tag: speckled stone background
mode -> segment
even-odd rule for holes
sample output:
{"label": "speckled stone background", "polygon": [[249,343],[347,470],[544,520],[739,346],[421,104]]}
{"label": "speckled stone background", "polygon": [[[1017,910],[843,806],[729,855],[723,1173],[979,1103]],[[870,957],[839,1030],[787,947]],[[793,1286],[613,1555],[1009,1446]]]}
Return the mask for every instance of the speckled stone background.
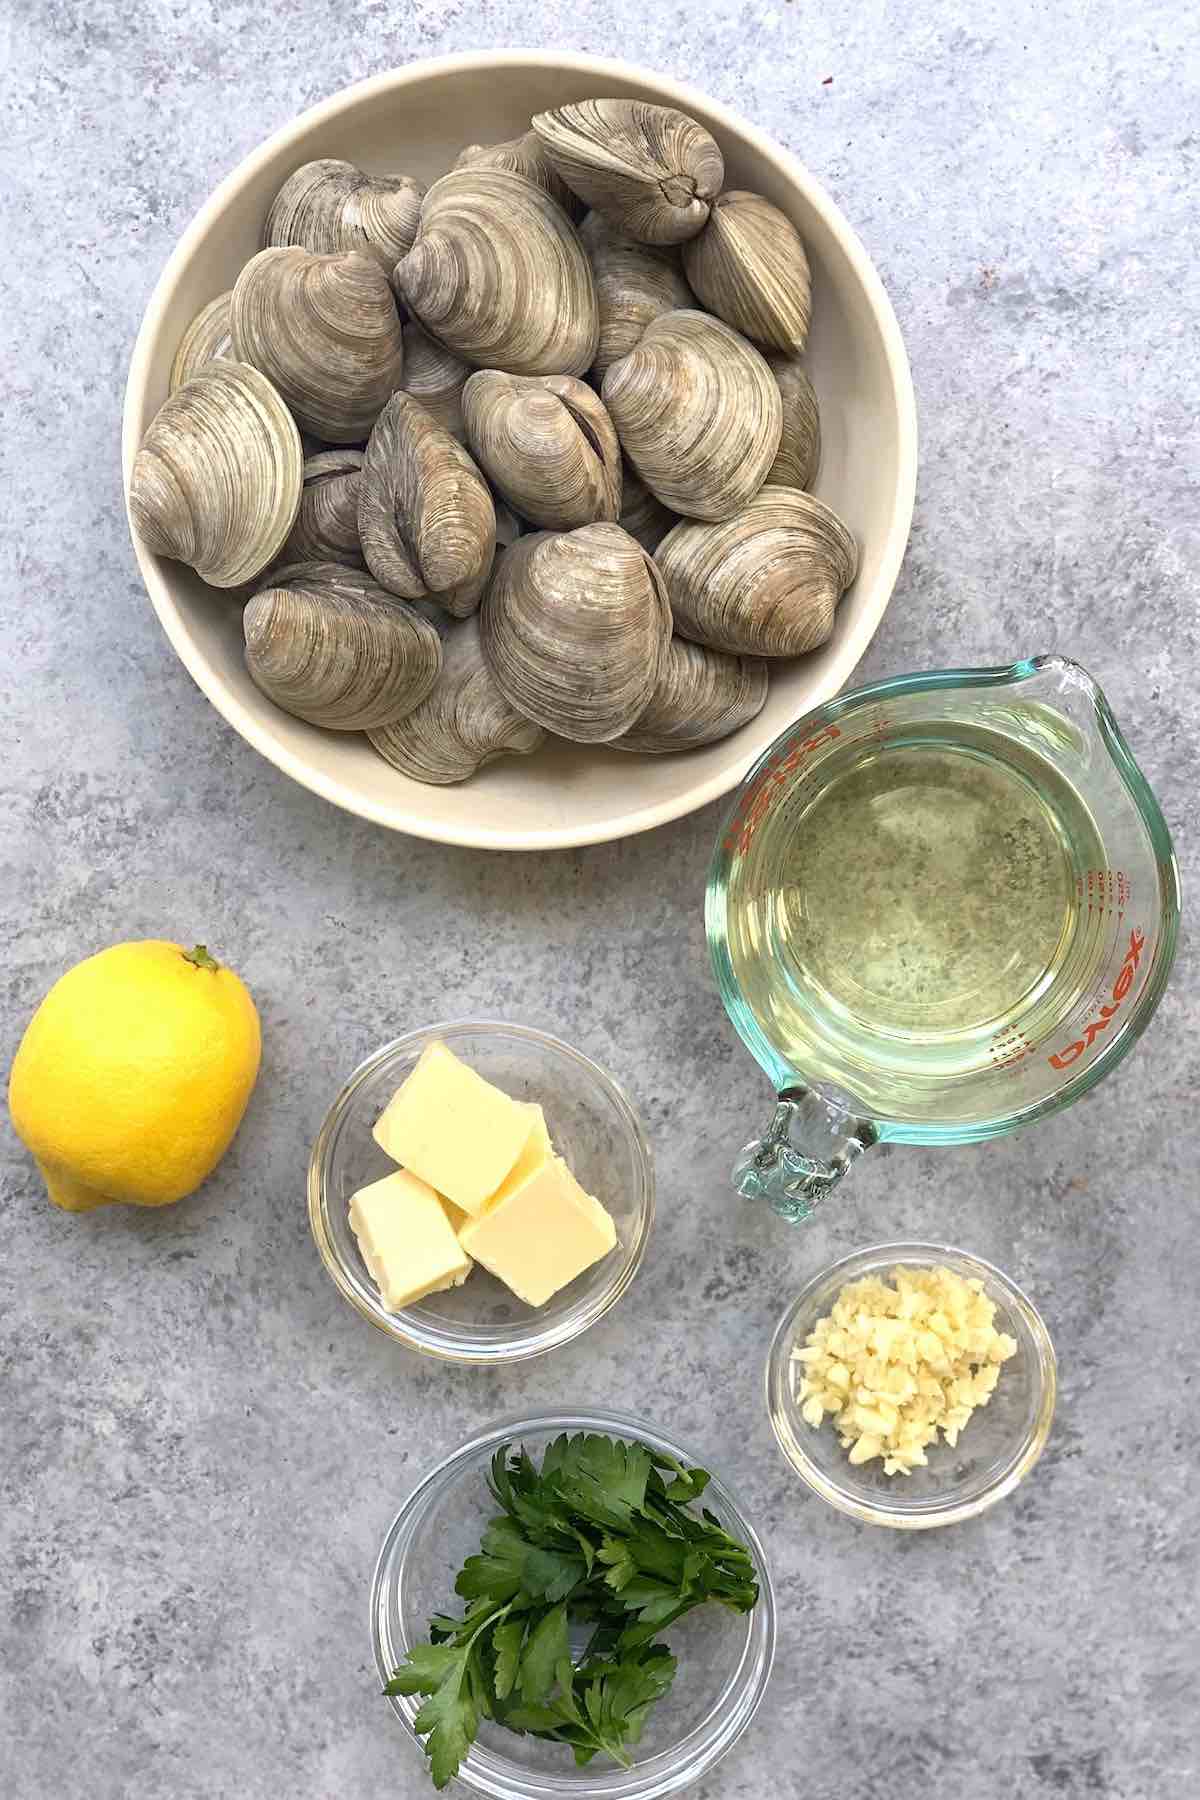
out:
{"label": "speckled stone background", "polygon": [[[318,1800],[426,1793],[422,1761],[377,1697],[366,1627],[366,1584],[383,1530],[412,1480],[481,1420],[558,1400],[621,1401],[672,1423],[739,1483],[770,1545],[783,1616],[775,1679],[756,1728],[697,1794],[699,1800],[1096,1800],[1183,1800],[1197,1791],[1198,1320],[1197,967],[1186,942],[1161,1013],[1134,1059],[1077,1109],[1021,1138],[959,1151],[874,1154],[810,1227],[793,1232],[726,1193],[730,1156],[770,1099],[713,996],[699,906],[714,813],[624,844],[527,860],[404,841],[342,815],[275,772],[225,726],[177,664],[144,596],[127,540],[118,470],[118,416],[127,361],[145,300],[177,235],[220,175],[296,110],[357,77],[424,54],[487,45],[558,45],[626,55],[704,86],[793,148],[830,187],[882,268],[911,351],[923,431],[918,511],[907,563],[863,676],[1062,649],[1101,678],[1174,827],[1186,875],[1198,873],[1200,44],[1181,0],[866,0],[673,4],[322,0],[9,0],[0,10],[0,308],[3,681],[1,685],[4,1061],[46,986],[85,951],[135,934],[201,936],[244,972],[264,1014],[266,1064],[236,1149],[201,1194],[165,1214],[55,1215],[10,1133],[3,1136],[0,1791],[12,1800]],[[309,1242],[303,1187],[307,1150],[337,1081],[364,1053],[400,1027],[480,1009],[548,1025],[621,1072],[651,1125],[660,1175],[659,1229],[632,1295],[582,1342],[510,1374],[420,1364],[367,1327],[338,1299]],[[1049,1452],[1020,1493],[978,1523],[909,1539],[858,1527],[802,1493],[774,1448],[760,1399],[762,1358],[774,1319],[805,1275],[838,1251],[903,1233],[959,1241],[1008,1267],[1040,1301],[1061,1352],[1062,1398]]]}

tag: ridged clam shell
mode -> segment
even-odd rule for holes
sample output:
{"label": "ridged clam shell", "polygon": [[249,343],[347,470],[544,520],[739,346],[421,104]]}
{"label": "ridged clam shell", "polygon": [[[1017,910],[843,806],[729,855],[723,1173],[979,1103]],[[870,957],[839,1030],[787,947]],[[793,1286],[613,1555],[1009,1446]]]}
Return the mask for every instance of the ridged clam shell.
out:
{"label": "ridged clam shell", "polygon": [[560,736],[579,742],[606,742],[629,730],[651,699],[670,637],[670,614],[663,585],[654,564],[635,541],[615,523],[595,523],[569,533],[537,533],[522,537],[499,557],[480,612],[484,656],[506,698],[518,711]]}
{"label": "ridged clam shell", "polygon": [[664,505],[685,516],[710,520],[730,517],[750,501],[776,457],[782,428],[782,403],[779,389],[763,356],[731,327],[695,309],[668,313],[650,323],[636,348],[609,369],[600,390],[625,452],[644,482]]}
{"label": "ridged clam shell", "polygon": [[592,267],[597,293],[600,337],[591,375],[599,383],[610,366],[634,348],[653,319],[673,310],[692,308],[696,303],[682,271],[678,250],[644,245],[618,230],[602,213],[592,210],[580,227],[580,236]]}
{"label": "ridged clam shell", "polygon": [[838,600],[857,573],[858,555],[853,536],[832,509],[810,494],[786,487],[765,486],[741,513],[718,524],[680,523],[661,543],[655,557],[668,591],[677,634],[710,647],[742,655],[788,658],[813,650],[830,637]]}
{"label": "ridged clam shell", "polygon": [[369,175],[349,162],[336,159],[320,159],[303,164],[284,182],[268,213],[262,242],[269,247],[299,247],[315,253],[328,254],[352,250],[371,255],[388,276],[397,261],[410,249],[418,228],[423,187],[412,178]]}
{"label": "ridged clam shell", "polygon": [[150,424],[135,459],[129,487],[129,512],[138,535],[152,552],[188,563],[212,586],[231,589],[253,579],[274,560],[291,529],[300,503],[302,475],[301,443],[294,421],[277,391],[259,371],[237,362],[220,360],[210,363],[168,397]]}
{"label": "ridged clam shell", "polygon": [[649,554],[653,555],[662,539],[679,522],[679,515],[666,508],[649,489],[626,460],[623,464],[622,505],[618,523],[636,539]]}
{"label": "ridged clam shell", "polygon": [[471,376],[463,390],[462,405],[468,445],[490,482],[518,514],[535,525],[551,530],[569,530],[597,520],[617,520],[621,501],[621,452],[613,424],[594,390],[576,378],[564,376],[519,377],[482,369]]}
{"label": "ridged clam shell", "polygon": [[442,671],[428,697],[401,721],[367,734],[375,748],[390,764],[412,779],[431,785],[451,785],[471,778],[483,765],[505,754],[528,755],[545,742],[545,731],[510,706],[484,661],[477,618],[470,618],[451,628],[444,639]]}
{"label": "ridged clam shell", "polygon": [[702,229],[725,178],[720,148],[705,127],[676,109],[629,99],[596,99],[563,106],[534,116],[532,125],[560,176],[575,193],[608,216],[627,234],[646,243],[679,243]]}
{"label": "ridged clam shell", "polygon": [[760,658],[729,655],[674,636],[649,705],[630,730],[612,743],[612,748],[658,755],[688,749],[720,740],[739,729],[762,710],[768,692],[768,664]]}
{"label": "ridged clam shell", "polygon": [[403,343],[399,315],[386,277],[374,258],[354,252],[320,255],[294,247],[263,249],[246,264],[234,288],[231,305],[231,334],[238,357],[260,369],[276,385],[301,427],[331,444],[362,442],[402,377]]}
{"label": "ridged clam shell", "polygon": [[541,186],[577,223],[584,210],[583,204],[557,173],[535,131],[531,129],[515,139],[489,146],[475,144],[465,147],[452,167],[492,167],[519,174]]}
{"label": "ridged clam shell", "polygon": [[808,261],[800,236],[786,215],[764,197],[744,190],[729,190],[714,201],[705,230],[683,247],[684,268],[692,288],[706,307],[757,343],[796,356],[805,348],[811,313],[811,288]]}
{"label": "ridged clam shell", "polygon": [[562,208],[535,183],[501,168],[469,167],[453,170],[432,185],[422,205],[421,227],[412,249],[393,271],[396,289],[424,326],[452,350],[473,364],[519,374],[584,374],[594,358],[598,329],[595,289],[589,265],[572,222]]}
{"label": "ridged clam shell", "polygon": [[770,356],[767,360],[780,390],[783,406],[783,425],[778,453],[767,477],[767,484],[809,489],[819,470],[821,447],[820,417],[816,393],[806,372],[799,362],[782,356]]}
{"label": "ridged clam shell", "polygon": [[336,449],[309,456],[303,465],[303,485],[298,516],[279,558],[282,564],[333,562],[357,569],[365,568],[358,531],[358,502],[363,453],[352,449]]}
{"label": "ridged clam shell", "polygon": [[233,353],[229,327],[229,319],[232,290],[228,290],[207,303],[191,322],[180,341],[172,365],[169,378],[169,391],[173,392],[212,361],[220,359],[233,360]]}
{"label": "ridged clam shell", "polygon": [[400,392],[386,405],[370,436],[360,481],[358,524],[363,553],[369,568],[385,588],[407,599],[433,598],[452,615],[462,617],[476,610],[492,564],[497,518],[489,488],[466,450],[410,396]]}
{"label": "ridged clam shell", "polygon": [[284,567],[247,604],[243,619],[246,667],[258,687],[277,705],[312,724],[335,730],[371,730],[385,727],[412,711],[431,691],[442,663],[439,633],[412,608],[396,602],[368,576],[331,563]]}
{"label": "ridged clam shell", "polygon": [[473,367],[427,334],[415,320],[411,320],[403,327],[404,355],[403,390],[425,407],[432,417],[461,442],[465,437],[461,406],[462,390]]}

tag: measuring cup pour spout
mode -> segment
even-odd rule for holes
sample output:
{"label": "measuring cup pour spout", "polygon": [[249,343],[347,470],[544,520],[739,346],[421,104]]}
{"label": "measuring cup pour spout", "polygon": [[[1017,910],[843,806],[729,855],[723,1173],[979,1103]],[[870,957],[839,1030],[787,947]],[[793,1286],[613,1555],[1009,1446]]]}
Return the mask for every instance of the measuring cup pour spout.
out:
{"label": "measuring cup pour spout", "polygon": [[705,923],[716,982],[732,1023],[768,1077],[777,1099],[768,1130],[744,1148],[732,1171],[735,1189],[794,1222],[805,1220],[865,1150],[876,1144],[962,1145],[994,1138],[1059,1112],[1113,1070],[1138,1041],[1159,1003],[1172,965],[1181,910],[1178,871],[1167,825],[1096,681],[1068,657],[1043,655],[1000,668],[936,671],[894,678],[836,698],[792,724],[754,765],[726,814],[711,864]]}
{"label": "measuring cup pour spout", "polygon": [[[779,1216],[795,1224],[804,1221],[847,1172],[858,1157],[879,1140],[874,1123],[854,1118],[800,1087],[781,1092],[769,1129],[763,1138],[747,1144],[733,1167],[734,1190],[746,1199],[765,1200]],[[828,1155],[821,1156],[812,1153],[823,1138],[828,1140]]]}

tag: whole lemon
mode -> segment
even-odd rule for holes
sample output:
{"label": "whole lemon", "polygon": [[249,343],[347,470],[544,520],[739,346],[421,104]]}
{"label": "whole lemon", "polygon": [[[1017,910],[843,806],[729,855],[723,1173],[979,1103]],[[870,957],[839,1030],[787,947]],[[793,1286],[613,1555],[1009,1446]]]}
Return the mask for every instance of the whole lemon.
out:
{"label": "whole lemon", "polygon": [[80,962],[55,982],[25,1031],[10,1073],[9,1106],[16,1131],[35,1157],[54,1204],[78,1212],[119,1201],[146,1206],[169,1205],[195,1190],[218,1164],[238,1128],[257,1077],[262,1039],[256,1007],[240,978],[214,961],[203,945],[190,950],[170,941],[146,940],[120,943]]}

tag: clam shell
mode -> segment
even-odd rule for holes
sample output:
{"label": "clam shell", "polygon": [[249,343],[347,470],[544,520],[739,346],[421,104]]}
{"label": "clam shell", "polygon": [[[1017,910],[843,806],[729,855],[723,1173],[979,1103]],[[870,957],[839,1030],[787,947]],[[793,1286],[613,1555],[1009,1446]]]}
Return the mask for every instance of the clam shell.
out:
{"label": "clam shell", "polygon": [[433,598],[453,616],[466,616],[477,608],[491,567],[495,544],[496,518],[490,490],[467,451],[408,394],[396,394],[381,413],[369,440],[360,481],[358,523],[362,548],[368,567],[385,588],[407,599]]}
{"label": "clam shell", "polygon": [[274,560],[291,529],[301,500],[302,451],[296,425],[276,389],[256,370],[238,362],[219,360],[209,364],[168,397],[150,424],[135,459],[129,487],[129,512],[136,532],[151,551],[190,564],[212,586],[231,589],[253,579]]}
{"label": "clam shell", "polygon": [[536,115],[531,123],[561,177],[578,196],[610,217],[619,229],[642,242],[661,244],[682,242],[702,229],[724,181],[724,165],[719,146],[703,126],[676,109],[628,99],[595,99],[568,105]]}
{"label": "clam shell", "polygon": [[756,657],[732,656],[674,636],[651,701],[634,726],[611,746],[616,749],[653,754],[675,752],[718,741],[739,729],[761,711],[766,699],[769,679],[767,662]]}
{"label": "clam shell", "polygon": [[474,167],[497,168],[518,174],[536,183],[560,205],[575,223],[583,215],[583,204],[557,173],[535,131],[531,129],[515,139],[489,146],[475,144],[465,147],[454,163],[453,168]]}
{"label": "clam shell", "polygon": [[599,340],[591,375],[599,383],[611,365],[634,348],[653,319],[673,310],[692,308],[696,303],[682,271],[678,250],[644,245],[616,229],[603,213],[593,210],[580,226],[580,237],[590,261],[596,286],[599,320]]}
{"label": "clam shell", "polygon": [[465,437],[461,406],[462,389],[473,368],[426,333],[418,323],[410,320],[403,328],[404,353],[403,390],[424,406],[434,419],[461,442]]}
{"label": "clam shell", "polygon": [[796,356],[805,348],[811,313],[811,288],[808,261],[800,236],[787,216],[764,197],[744,190],[729,190],[714,201],[705,230],[683,247],[684,270],[693,290],[708,309],[759,344]]}
{"label": "clam shell", "polygon": [[473,617],[450,629],[444,641],[442,670],[428,697],[401,721],[367,734],[374,747],[391,765],[413,779],[430,785],[451,785],[471,778],[483,765],[505,754],[527,755],[537,750],[546,740],[543,729],[510,706],[483,659],[478,620]]}
{"label": "clam shell", "polygon": [[243,619],[246,667],[257,686],[277,705],[312,724],[335,730],[381,729],[411,712],[431,691],[442,663],[439,633],[412,608],[396,602],[368,576],[332,563],[285,566],[247,604]]}
{"label": "clam shell", "polygon": [[334,449],[309,456],[303,464],[303,485],[298,516],[279,558],[282,564],[332,562],[359,569],[365,568],[358,531],[358,502],[363,453],[352,449]]}
{"label": "clam shell", "polygon": [[766,485],[739,515],[717,524],[680,523],[661,543],[655,556],[668,591],[677,634],[712,648],[743,655],[781,657],[803,654],[824,643],[831,634],[837,602],[857,573],[858,555],[853,536],[831,508],[807,492]]}
{"label": "clam shell", "polygon": [[398,259],[407,254],[418,230],[423,186],[407,176],[392,177],[369,175],[347,161],[321,158],[302,165],[284,182],[268,213],[262,242],[269,247],[298,247],[320,255],[354,250],[372,256],[388,276]]}
{"label": "clam shell", "polygon": [[454,170],[433,184],[423,202],[420,231],[411,251],[393,272],[397,291],[427,329],[460,356],[474,364],[518,374],[584,374],[594,358],[598,332],[596,295],[590,267],[570,217],[537,183],[500,168],[468,167]]}
{"label": "clam shell", "polygon": [[670,511],[653,495],[626,460],[623,465],[622,504],[618,523],[636,539],[649,554],[653,555],[663,538],[679,521],[679,515]]}
{"label": "clam shell", "polygon": [[665,506],[689,517],[712,520],[730,517],[746,505],[762,483],[776,455],[782,430],[782,403],[779,389],[763,356],[731,327],[697,310],[669,312],[650,323],[636,348],[609,369],[600,390],[625,452],[648,487]]}
{"label": "clam shell", "polygon": [[173,392],[212,361],[220,359],[233,360],[233,353],[229,327],[229,319],[232,290],[228,290],[206,304],[191,322],[180,341],[170,370],[169,391]]}
{"label": "clam shell", "polygon": [[802,365],[793,359],[771,355],[767,360],[780,390],[783,406],[783,425],[778,454],[767,476],[767,484],[809,489],[815,479],[820,464],[821,438],[819,410],[815,390]]}
{"label": "clam shell", "polygon": [[579,742],[606,742],[627,732],[650,702],[670,637],[670,616],[665,591],[654,563],[621,527],[604,521],[563,534],[537,533],[522,537],[499,557],[481,612],[481,637],[485,659],[507,699],[521,713],[558,735]]}
{"label": "clam shell", "polygon": [[463,390],[462,407],[469,447],[495,488],[522,518],[547,529],[568,530],[599,520],[617,520],[621,501],[621,452],[613,424],[596,393],[581,380],[565,376],[519,377],[482,369],[471,376]]}
{"label": "clam shell", "polygon": [[323,255],[294,247],[264,249],[247,262],[234,288],[231,303],[231,334],[239,358],[256,366],[274,382],[302,428],[332,444],[362,442],[402,378],[403,347],[400,318],[386,277],[374,258],[352,252]]}

